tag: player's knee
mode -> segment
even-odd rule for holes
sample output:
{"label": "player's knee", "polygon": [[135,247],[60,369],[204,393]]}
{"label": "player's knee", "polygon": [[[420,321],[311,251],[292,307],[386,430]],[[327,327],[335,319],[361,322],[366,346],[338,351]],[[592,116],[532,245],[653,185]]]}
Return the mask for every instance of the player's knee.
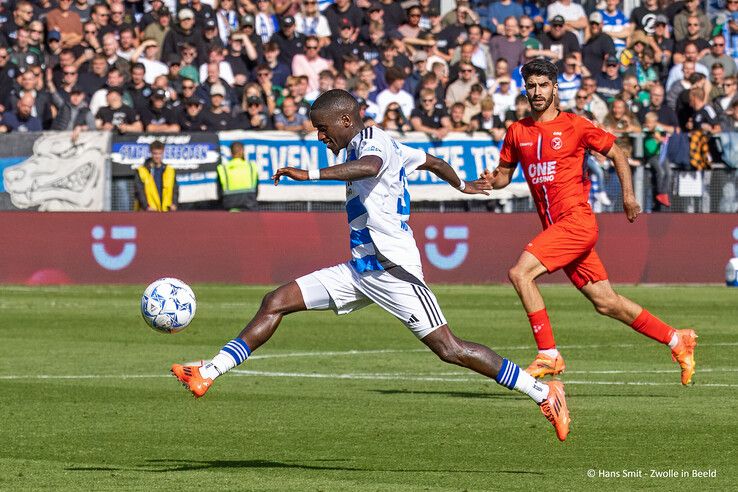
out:
{"label": "player's knee", "polygon": [[261,305],[261,310],[267,313],[274,314],[280,313],[284,304],[281,293],[277,290],[268,292],[263,298]]}
{"label": "player's knee", "polygon": [[620,304],[618,296],[614,296],[601,299],[594,302],[594,306],[597,312],[602,315],[610,317],[615,317],[618,313],[620,309]]}
{"label": "player's knee", "polygon": [[463,348],[456,339],[451,338],[440,344],[434,348],[434,351],[439,358],[446,363],[455,364],[459,364],[462,357]]}
{"label": "player's knee", "polygon": [[508,277],[511,283],[516,286],[521,285],[528,280],[528,276],[526,271],[522,268],[515,264],[508,272]]}

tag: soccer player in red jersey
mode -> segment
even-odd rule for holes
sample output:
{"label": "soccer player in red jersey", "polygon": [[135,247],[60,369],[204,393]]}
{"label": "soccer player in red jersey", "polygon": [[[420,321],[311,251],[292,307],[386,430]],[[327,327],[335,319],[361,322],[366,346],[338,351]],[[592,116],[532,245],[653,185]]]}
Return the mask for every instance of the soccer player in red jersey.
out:
{"label": "soccer player in red jersey", "polygon": [[597,127],[583,117],[559,111],[554,102],[557,98],[557,68],[546,60],[533,60],[521,69],[533,116],[515,122],[508,128],[500,155],[500,163],[494,172],[485,171],[484,175],[495,190],[508,186],[517,163],[521,163],[544,230],[529,242],[515,265],[509,270],[509,277],[519,296],[527,313],[539,353],[526,372],[537,378],[564,372],[565,363],[556,346],[545,304],[535,281],[540,276],[563,268],[570,280],[592,303],[599,313],[621,321],[640,333],[670,347],[673,359],[680,364],[682,385],[690,384],[695,369],[694,352],[697,337],[693,329],[676,330],[634,302],[616,293],[609,282],[607,273],[594,248],[598,235],[598,226],[589,202],[590,182],[583,172],[585,154],[589,149],[606,155],[613,163],[622,187],[624,212],[631,223],[641,211],[633,191],[630,167],[624,153],[614,142],[615,136]]}

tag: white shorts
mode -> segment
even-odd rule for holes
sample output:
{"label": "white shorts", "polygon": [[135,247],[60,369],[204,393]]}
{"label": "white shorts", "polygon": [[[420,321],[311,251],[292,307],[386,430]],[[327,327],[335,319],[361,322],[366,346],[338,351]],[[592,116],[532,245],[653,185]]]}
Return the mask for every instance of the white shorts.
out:
{"label": "white shorts", "polygon": [[319,270],[295,280],[301,290],[306,307],[312,310],[332,309],[336,314],[346,314],[360,309],[374,302],[400,320],[420,339],[424,337],[447,322],[434,295],[424,282],[421,268],[395,266],[388,270],[357,273],[349,263],[344,263],[335,266]]}

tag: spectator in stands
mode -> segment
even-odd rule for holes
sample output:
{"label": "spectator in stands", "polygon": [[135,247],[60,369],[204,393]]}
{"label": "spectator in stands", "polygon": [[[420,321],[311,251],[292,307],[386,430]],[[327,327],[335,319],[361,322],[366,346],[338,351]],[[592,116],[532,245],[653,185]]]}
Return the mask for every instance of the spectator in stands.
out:
{"label": "spectator in stands", "polygon": [[706,38],[702,38],[700,31],[701,30],[699,18],[695,15],[687,17],[687,34],[683,39],[679,40],[675,43],[674,54],[673,58],[675,63],[681,63],[684,59],[684,50],[688,42],[689,43],[694,43],[698,50],[697,60],[710,53],[710,44]]}
{"label": "spectator in stands", "polygon": [[381,121],[376,124],[384,130],[396,131],[400,133],[404,133],[412,130],[412,127],[404,115],[401,106],[394,102],[389,103],[386,108],[386,109],[382,115]]}
{"label": "spectator in stands", "polygon": [[332,61],[334,67],[338,70],[343,70],[344,57],[351,55],[358,58],[361,53],[361,48],[358,43],[354,40],[355,31],[354,27],[348,19],[343,19],[340,23],[340,28],[337,34],[329,44],[325,45],[321,54],[325,58]]}
{"label": "spectator in stands", "polygon": [[0,28],[0,33],[12,44],[17,38],[17,31],[22,28],[24,28],[34,19],[34,11],[33,4],[26,0],[21,0],[16,3],[11,17],[8,18]]}
{"label": "spectator in stands", "polygon": [[666,158],[661,158],[661,146],[667,143],[668,136],[671,132],[667,129],[659,125],[659,116],[654,112],[649,112],[645,115],[643,128],[644,136],[644,147],[643,156],[644,162],[648,164],[652,171],[652,190],[654,202],[654,211],[658,211],[662,210],[666,207],[670,207],[671,171],[671,167],[669,162]]}
{"label": "spectator in stands", "polygon": [[293,16],[286,16],[281,19],[280,24],[280,30],[271,37],[271,41],[275,42],[278,46],[280,51],[279,60],[284,63],[290,65],[295,56],[303,52],[303,45],[305,41],[305,37],[296,31],[295,22]]}
{"label": "spectator in stands", "polygon": [[297,108],[297,112],[307,118],[308,124],[311,124],[308,116],[311,105],[305,98],[307,91],[307,77],[303,76],[292,76],[286,85],[289,93],[294,99]]}
{"label": "spectator in stands", "polygon": [[451,129],[451,123],[445,107],[437,101],[435,93],[432,89],[423,89],[420,93],[420,106],[413,109],[410,115],[410,121],[414,131],[426,133],[430,138],[440,140],[444,138]]}
{"label": "spectator in stands", "polygon": [[459,63],[459,78],[448,86],[446,90],[446,107],[449,107],[457,102],[463,102],[468,95],[473,85],[477,82],[473,65],[469,62],[463,61]]}
{"label": "spectator in stands", "polygon": [[119,89],[122,96],[122,101],[126,106],[133,107],[133,100],[130,94],[125,89],[125,82],[122,74],[118,68],[111,68],[108,72],[106,80],[106,85],[94,93],[90,101],[90,108],[93,114],[97,115],[98,110],[106,104],[107,100],[107,94],[110,89],[115,88]]}
{"label": "spectator in stands", "polygon": [[551,29],[547,32],[543,32],[539,37],[542,49],[540,54],[556,65],[560,72],[563,68],[563,60],[570,54],[574,54],[581,57],[581,48],[577,35],[565,28],[565,19],[560,15],[555,15],[550,22]]}
{"label": "spectator in stands", "polygon": [[619,72],[620,63],[615,56],[609,56],[605,62],[605,72],[601,73],[596,77],[597,93],[604,101],[609,103],[611,101],[622,91],[622,78]]}
{"label": "spectator in stands", "polygon": [[149,40],[144,40],[134,51],[131,57],[131,63],[140,63],[144,65],[145,69],[144,79],[147,83],[151,84],[157,76],[168,74],[168,67],[157,58],[157,53],[159,52],[159,48],[155,40],[151,39]]}
{"label": "spectator in stands", "polygon": [[[120,32],[119,45],[117,53],[118,56],[129,62],[135,48],[138,44],[138,38],[137,38],[133,28],[125,28]],[[158,42],[161,43],[163,39]]]}
{"label": "spectator in stands", "polygon": [[700,0],[685,0],[683,9],[674,17],[673,24],[673,32],[675,41],[678,42],[688,37],[688,26],[690,17],[696,17],[699,29],[699,37],[705,39],[709,39],[712,27],[708,18],[699,8]]}
{"label": "spectator in stands", "polygon": [[509,17],[504,20],[504,24],[501,23],[503,35],[494,36],[490,43],[490,53],[494,63],[496,63],[498,59],[502,58],[506,60],[514,67],[524,64],[526,60],[526,47],[518,36],[519,32],[519,25],[516,17]]}
{"label": "spectator in stands", "polygon": [[712,86],[711,90],[708,96],[708,101],[713,101],[724,94],[724,88],[723,86],[725,78],[724,72],[724,68],[721,63],[717,62],[712,65],[710,81]]}
{"label": "spectator in stands", "polygon": [[589,94],[585,90],[580,88],[576,92],[573,105],[566,111],[580,116],[594,122],[595,120],[594,116],[586,107],[587,102],[589,98]]}
{"label": "spectator in stands", "polygon": [[494,114],[494,103],[492,97],[488,96],[480,101],[480,112],[473,116],[469,124],[469,131],[476,131],[485,132],[489,134],[493,141],[501,141],[504,137],[506,129],[504,124],[500,118]]}
{"label": "spectator in stands", "polygon": [[725,37],[721,34],[713,37],[710,43],[710,49],[709,53],[699,59],[698,63],[708,68],[712,68],[715,63],[720,63],[724,69],[724,74],[726,77],[736,75],[738,74],[738,69],[736,68],[736,64],[733,58],[725,53],[726,43]]}
{"label": "spectator in stands", "polygon": [[81,131],[92,130],[96,128],[94,116],[87,105],[85,99],[85,94],[80,86],[73,86],[70,91],[68,100],[57,100],[58,112],[51,126],[51,130],[60,131],[73,131],[75,134]]}
{"label": "spectator in stands", "polygon": [[70,48],[79,44],[82,39],[82,23],[79,15],[75,12],[71,10],[72,0],[58,0],[57,7],[46,14],[46,24],[49,31],[57,31],[61,33],[62,48]]}
{"label": "spectator in stands", "polygon": [[[499,0],[490,3],[487,9],[486,15],[488,19],[488,24],[484,27],[489,27],[493,34],[508,36],[507,26],[505,24],[508,19],[515,19],[517,25],[517,19],[521,18],[524,14],[523,8],[520,3],[509,0]],[[512,61],[512,58],[507,58]]]}
{"label": "spectator in stands", "polygon": [[136,210],[161,212],[176,211],[178,207],[179,188],[176,179],[176,173],[173,167],[163,163],[165,145],[159,141],[153,141],[150,145],[150,157],[137,170],[135,184]]}
{"label": "spectator in stands", "polygon": [[79,15],[81,20],[83,24],[89,20],[92,12],[92,7],[88,1],[89,0],[77,0],[72,4],[71,10],[75,12]]}
{"label": "spectator in stands", "polygon": [[125,4],[121,1],[117,2],[111,1],[109,5],[110,9],[110,16],[109,27],[118,39],[122,30],[133,27],[128,21]]}
{"label": "spectator in stands", "polygon": [[293,96],[286,96],[282,102],[281,111],[274,116],[274,125],[277,130],[285,131],[306,132],[310,130],[310,127],[307,116],[299,113]]}
{"label": "spectator in stands", "polygon": [[[563,27],[566,31],[574,34],[580,43],[583,38],[583,31],[586,27],[587,23],[587,18],[584,9],[579,3],[575,3],[570,0],[557,0],[548,5],[546,18],[551,22],[552,30],[554,26],[554,21],[558,16],[563,23]],[[569,53],[563,53],[564,57]]]}
{"label": "spectator in stands", "polygon": [[465,132],[469,131],[470,125],[463,119],[464,111],[464,103],[455,103],[451,108],[449,116],[452,131],[457,132]]}
{"label": "spectator in stands", "polygon": [[623,89],[619,96],[623,100],[625,101],[629,111],[640,121],[643,103],[648,99],[648,92],[642,92],[635,75],[626,74],[623,78]]}
{"label": "spectator in stands", "polygon": [[[364,11],[353,4],[352,0],[335,0],[335,2],[322,11],[327,20],[332,33],[338,33],[342,20],[346,19],[354,26],[362,26],[365,16]],[[387,9],[385,12],[384,18],[387,23],[389,21]],[[394,9],[389,10],[394,11]]]}
{"label": "spectator in stands", "polygon": [[581,86],[582,82],[581,69],[577,57],[572,54],[566,57],[564,65],[564,71],[558,74],[558,95],[561,109],[568,109],[573,107],[575,102],[575,97]]}
{"label": "spectator in stands", "polygon": [[179,22],[171,28],[164,38],[163,44],[160,51],[161,54],[160,59],[167,54],[178,52],[185,44],[193,46],[198,53],[202,50],[200,33],[195,28],[195,16],[192,10],[188,8],[181,8],[177,14]]}
{"label": "spectator in stands", "polygon": [[236,125],[239,129],[250,130],[274,130],[275,128],[271,117],[263,103],[261,98],[254,96],[246,97],[244,104],[246,110],[238,118]]}
{"label": "spectator in stands", "polygon": [[207,76],[198,88],[196,92],[196,97],[206,100],[209,100],[213,94],[211,89],[217,85],[221,87],[224,93],[223,95],[224,99],[221,103],[223,103],[227,109],[237,106],[238,97],[227,82],[222,78],[220,77],[219,64],[212,63],[207,65]]}
{"label": "spectator in stands", "polygon": [[[109,26],[110,12],[106,3],[97,3],[92,7],[91,20],[95,26],[97,31],[95,34],[100,39],[102,35],[113,30]],[[86,40],[87,36],[85,36]]]}
{"label": "spectator in stands", "polygon": [[141,120],[146,132],[174,133],[178,133],[180,129],[175,112],[166,106],[168,97],[167,91],[163,89],[156,89],[151,93],[149,104],[141,114]]}
{"label": "spectator in stands", "polygon": [[386,89],[382,91],[377,95],[376,102],[379,107],[379,113],[383,115],[388,105],[393,102],[399,104],[403,111],[403,115],[411,113],[415,106],[413,97],[407,92],[403,88],[406,76],[402,68],[393,66],[388,69],[385,76],[387,85]]}
{"label": "spectator in stands", "polygon": [[589,23],[585,35],[585,43],[582,50],[583,72],[587,75],[595,77],[604,71],[604,64],[606,59],[611,56],[615,57],[616,53],[615,45],[612,37],[603,31],[603,16],[601,12],[593,12],[589,17]]}
{"label": "spectator in stands", "polygon": [[485,95],[485,88],[480,84],[474,84],[471,88],[468,96],[464,102],[464,113],[463,120],[468,123],[472,120],[473,117],[481,112],[481,102]]}
{"label": "spectator in stands", "polygon": [[320,56],[319,51],[320,46],[318,38],[314,36],[305,37],[304,49],[304,53],[296,54],[291,62],[292,74],[297,76],[304,75],[308,78],[308,92],[317,91],[319,87],[319,75],[322,71],[332,69],[333,62]]}
{"label": "spectator in stands", "polygon": [[[657,116],[657,122],[659,127],[663,132],[671,134],[678,128],[679,124],[676,113],[665,102],[665,92],[663,86],[659,84],[653,84],[649,90],[649,103],[641,113],[644,119],[646,113],[651,112]],[[643,121],[645,125],[645,118]]]}
{"label": "spectator in stands", "polygon": [[4,111],[0,124],[0,133],[25,132],[38,132],[42,131],[42,124],[40,119],[32,114],[34,109],[34,95],[30,92],[25,92],[17,101],[13,111]]}
{"label": "spectator in stands", "polygon": [[235,82],[235,77],[230,64],[225,59],[223,50],[220,46],[212,45],[207,48],[207,62],[200,65],[199,70],[199,76],[200,80],[206,80],[208,73],[208,65],[213,64],[217,64],[218,66],[219,77],[230,86],[233,86]]}
{"label": "spectator in stands", "polygon": [[626,104],[622,99],[616,98],[611,102],[611,111],[604,120],[603,125],[606,130],[612,133],[617,137],[615,142],[623,151],[629,160],[633,154],[633,142],[632,137],[628,134],[633,133],[640,132],[641,128],[635,117],[629,111]]}
{"label": "spectator in stands", "polygon": [[243,33],[235,32],[231,35],[227,53],[224,59],[230,66],[234,76],[234,85],[240,86],[244,86],[248,80],[251,72],[258,64],[262,56],[250,37]]}
{"label": "spectator in stands", "polygon": [[304,0],[302,3],[302,10],[294,15],[298,32],[304,36],[314,36],[318,38],[321,46],[325,46],[331,43],[331,30],[326,17],[318,10],[318,0]]}
{"label": "spectator in stands", "polygon": [[201,0],[189,0],[189,8],[192,10],[195,17],[195,22],[196,26],[203,30],[205,30],[208,21],[215,19],[215,13],[210,5],[201,2]]}
{"label": "spectator in stands", "polygon": [[736,95],[738,92],[738,77],[734,76],[727,76],[723,82],[723,94],[714,100],[713,104],[718,112],[727,112],[733,105],[733,101],[737,100]]}
{"label": "spectator in stands", "polygon": [[312,104],[320,95],[326,92],[335,88],[335,82],[336,78],[331,70],[325,70],[319,73],[319,78],[318,89],[307,94],[306,93],[305,99]]}
{"label": "spectator in stands", "polygon": [[494,91],[492,95],[495,107],[495,111],[498,116],[503,117],[507,111],[511,110],[515,105],[515,100],[518,95],[518,91],[513,86],[511,78],[507,75],[497,78],[498,86]]}
{"label": "spectator in stands", "polygon": [[106,33],[102,39],[102,52],[105,56],[109,67],[111,68],[116,67],[124,77],[124,79],[129,80],[130,66],[128,61],[118,55],[119,48],[119,44],[114,33]]}
{"label": "spectator in stands", "polygon": [[484,74],[483,78],[480,81],[486,80],[487,78],[493,71],[494,64],[491,57],[488,45],[482,42],[482,28],[478,25],[472,25],[467,27],[467,41],[472,44],[473,49],[471,57],[472,64],[482,70]]}
{"label": "spectator in stands", "polygon": [[[203,117],[204,123],[208,131],[222,131],[232,129],[233,125],[233,121],[230,110],[230,106],[226,99],[227,95],[227,89],[222,83],[216,82],[211,85],[209,89],[210,95],[210,101],[209,108],[203,112]],[[217,69],[216,64],[211,66]]]}
{"label": "spectator in stands", "polygon": [[694,65],[694,71],[702,74],[706,77],[710,77],[709,69],[697,62],[699,58],[699,53],[696,43],[689,41],[685,44],[684,53],[684,57],[683,61],[674,64],[670,70],[668,76],[667,81],[665,86],[668,91],[676,81],[681,80],[684,76],[683,65],[688,62]]}
{"label": "spectator in stands", "polygon": [[702,170],[710,167],[712,161],[709,148],[709,140],[712,135],[720,132],[720,128],[716,112],[712,106],[706,104],[707,93],[704,87],[700,86],[694,86],[689,89],[689,104],[692,110],[692,115],[687,122],[686,128],[689,132],[690,163],[693,168],[698,170]]}
{"label": "spectator in stands", "polygon": [[9,99],[8,106],[17,108],[17,104],[24,94],[31,94],[34,100],[32,112],[34,116],[38,117],[44,130],[50,127],[53,118],[52,107],[52,98],[50,93],[43,88],[39,88],[42,84],[39,76],[31,69],[27,69],[17,76],[17,87],[11,90]]}
{"label": "spectator in stands", "polygon": [[121,87],[110,87],[107,91],[106,97],[107,105],[98,110],[95,117],[97,129],[104,130],[113,130],[119,133],[138,132],[143,132],[143,127],[139,115],[130,107],[123,104],[122,91]]}
{"label": "spectator in stands", "polygon": [[618,9],[621,0],[606,0],[606,5],[604,9],[598,11],[602,17],[602,30],[613,39],[617,53],[621,53],[626,48],[627,40],[633,31],[633,26],[629,21],[622,11]]}
{"label": "spectator in stands", "polygon": [[[171,28],[172,17],[169,9],[165,6],[161,6],[156,10],[152,12],[152,17],[153,21],[147,25],[143,31],[143,39],[154,39],[159,47],[163,47],[166,38]],[[157,56],[161,59],[162,55],[161,50]],[[158,0],[155,0],[156,3],[163,3]]]}
{"label": "spectator in stands", "polygon": [[207,131],[208,129],[207,124],[202,113],[204,103],[200,99],[193,97],[189,97],[184,100],[184,106],[178,114],[177,121],[180,127],[181,131],[185,132],[194,131]]}
{"label": "spectator in stands", "polygon": [[269,68],[271,70],[273,83],[277,86],[286,87],[287,78],[291,75],[291,69],[289,64],[280,61],[280,48],[276,43],[270,42],[264,45],[264,55],[265,63]]}
{"label": "spectator in stands", "polygon": [[[239,14],[236,10],[235,5],[235,0],[219,0],[217,3],[217,9],[214,14],[217,24],[217,29],[219,33],[220,39],[223,45],[227,45],[232,35],[237,33],[240,27]],[[253,29],[253,22],[251,22],[251,26]]]}

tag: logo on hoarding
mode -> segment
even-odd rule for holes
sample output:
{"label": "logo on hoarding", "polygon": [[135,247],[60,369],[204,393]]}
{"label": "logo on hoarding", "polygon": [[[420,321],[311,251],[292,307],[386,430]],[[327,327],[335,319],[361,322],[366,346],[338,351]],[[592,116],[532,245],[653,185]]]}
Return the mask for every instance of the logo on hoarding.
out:
{"label": "logo on hoarding", "polygon": [[[468,227],[464,226],[447,226],[443,228],[443,239],[449,240],[462,241],[457,243],[453,251],[448,255],[443,255],[439,250],[436,243],[428,242],[425,246],[425,252],[428,259],[435,267],[444,270],[449,270],[457,268],[463,263],[467,256],[468,252],[468,243],[464,241],[467,240],[469,235]],[[438,229],[434,226],[428,226],[425,230],[425,235],[426,239],[433,241],[438,238]]]}
{"label": "logo on hoarding", "polygon": [[733,257],[738,257],[738,227],[733,228],[733,238],[736,242],[733,246]]}
{"label": "logo on hoarding", "polygon": [[108,270],[120,270],[128,266],[134,259],[136,252],[136,243],[131,241],[136,240],[137,231],[135,226],[112,226],[110,229],[110,238],[114,240],[126,240],[120,253],[116,255],[112,255],[107,252],[105,245],[102,241],[106,236],[105,226],[97,225],[91,229],[91,236],[96,241],[92,243],[92,252],[93,256],[99,265]]}

